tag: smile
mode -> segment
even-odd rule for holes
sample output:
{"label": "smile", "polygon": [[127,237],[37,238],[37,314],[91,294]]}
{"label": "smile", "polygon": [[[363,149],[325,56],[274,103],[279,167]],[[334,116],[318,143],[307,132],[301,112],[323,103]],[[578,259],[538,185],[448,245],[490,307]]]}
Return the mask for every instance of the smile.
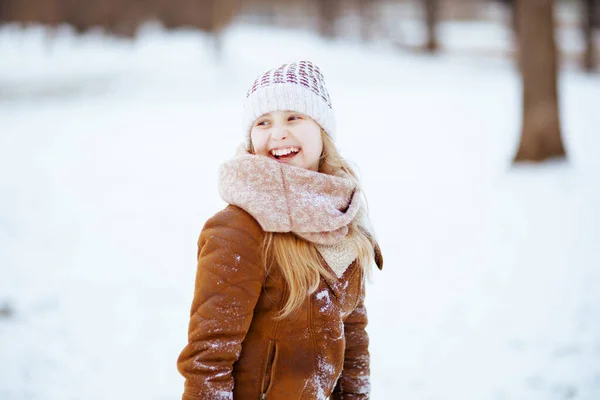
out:
{"label": "smile", "polygon": [[296,155],[300,150],[300,148],[296,147],[288,147],[284,148],[274,149],[270,151],[270,154],[277,159],[283,159],[290,158]]}

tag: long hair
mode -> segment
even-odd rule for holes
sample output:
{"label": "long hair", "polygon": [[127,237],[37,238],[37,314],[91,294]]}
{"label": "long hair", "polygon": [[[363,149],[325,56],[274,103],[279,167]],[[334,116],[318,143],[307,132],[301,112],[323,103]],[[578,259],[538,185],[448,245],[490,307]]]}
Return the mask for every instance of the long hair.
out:
{"label": "long hair", "polygon": [[[335,279],[332,273],[323,266],[319,253],[314,244],[292,233],[266,232],[262,246],[262,255],[267,271],[275,265],[279,266],[288,288],[288,293],[286,301],[277,318],[282,319],[298,311],[308,296],[317,290],[322,276]],[[321,155],[319,166],[319,172],[331,175],[335,175],[341,170],[347,173],[349,177],[355,181],[357,187],[359,187],[358,176],[340,155],[337,149],[327,134],[321,129],[321,134],[323,142],[323,151]],[[373,244],[363,229],[359,228],[357,217],[350,223],[348,236],[354,243],[358,249],[357,263],[362,272],[363,279],[370,274],[371,262],[374,257]],[[250,140],[248,152],[255,153]]]}

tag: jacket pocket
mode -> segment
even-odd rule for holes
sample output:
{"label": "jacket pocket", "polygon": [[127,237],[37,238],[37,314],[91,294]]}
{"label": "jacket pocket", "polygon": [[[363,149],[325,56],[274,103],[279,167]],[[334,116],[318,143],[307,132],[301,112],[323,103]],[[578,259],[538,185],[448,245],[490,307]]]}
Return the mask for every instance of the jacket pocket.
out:
{"label": "jacket pocket", "polygon": [[277,352],[277,340],[269,340],[267,351],[267,359],[264,371],[263,376],[261,387],[261,395],[259,399],[263,400],[267,399],[267,393],[271,386],[273,378],[274,365],[276,360]]}

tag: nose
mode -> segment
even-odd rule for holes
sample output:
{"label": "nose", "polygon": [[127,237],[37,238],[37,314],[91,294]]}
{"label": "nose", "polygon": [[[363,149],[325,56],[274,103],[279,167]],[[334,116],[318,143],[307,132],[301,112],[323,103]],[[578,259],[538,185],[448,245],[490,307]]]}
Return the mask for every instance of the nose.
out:
{"label": "nose", "polygon": [[284,140],[288,136],[288,132],[285,126],[280,125],[276,125],[272,127],[271,135],[271,139],[276,140]]}

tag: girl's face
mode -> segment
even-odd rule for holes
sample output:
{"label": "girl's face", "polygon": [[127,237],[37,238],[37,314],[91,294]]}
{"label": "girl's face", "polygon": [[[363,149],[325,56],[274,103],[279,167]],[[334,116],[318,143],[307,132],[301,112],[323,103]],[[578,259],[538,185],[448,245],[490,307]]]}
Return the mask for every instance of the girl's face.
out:
{"label": "girl's face", "polygon": [[254,121],[250,133],[251,141],[255,154],[267,156],[279,162],[306,169],[318,171],[319,163],[323,148],[323,143],[320,125],[311,118],[301,113],[293,111],[275,111],[263,115]]}

